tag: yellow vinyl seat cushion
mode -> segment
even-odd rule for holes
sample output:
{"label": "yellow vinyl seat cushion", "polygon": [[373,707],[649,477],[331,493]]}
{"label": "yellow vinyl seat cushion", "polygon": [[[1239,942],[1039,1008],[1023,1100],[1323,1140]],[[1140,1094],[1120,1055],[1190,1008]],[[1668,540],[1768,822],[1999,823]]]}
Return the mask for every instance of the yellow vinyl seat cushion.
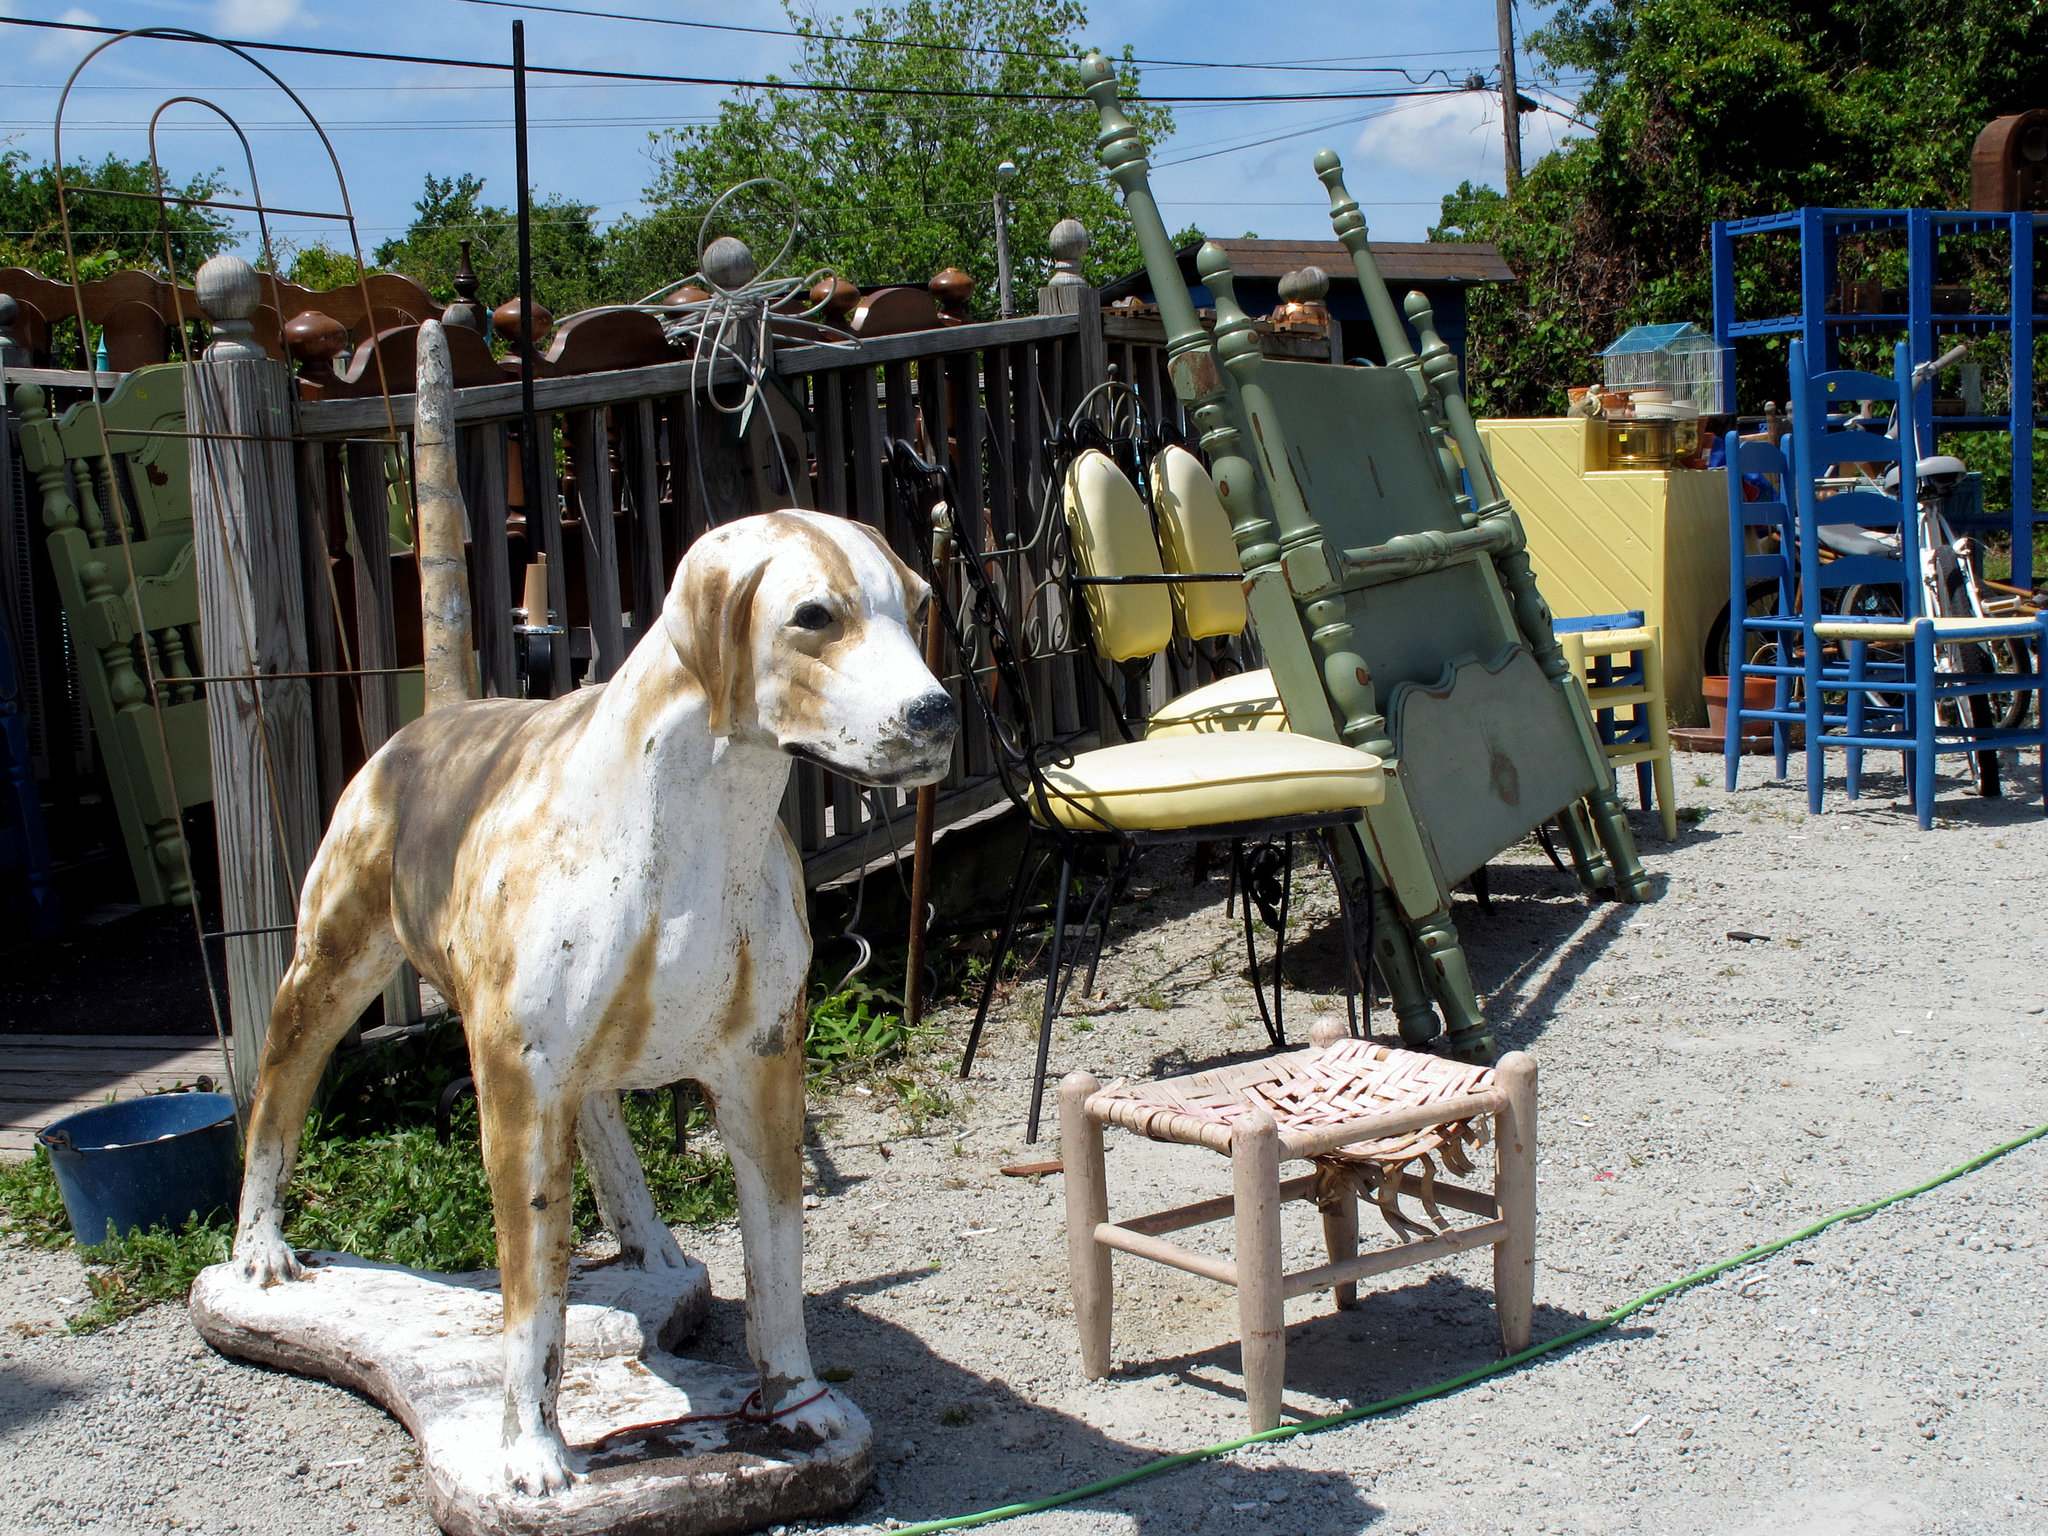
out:
{"label": "yellow vinyl seat cushion", "polygon": [[1381,759],[1349,747],[1283,732],[1242,732],[1149,739],[1081,753],[1067,766],[1046,768],[1051,813],[1071,830],[1162,831],[1296,815],[1336,812],[1378,805],[1386,795]]}
{"label": "yellow vinyl seat cushion", "polygon": [[1279,732],[1288,730],[1288,720],[1269,669],[1259,669],[1216,680],[1166,703],[1153,713],[1146,727],[1146,739],[1250,731]]}
{"label": "yellow vinyl seat cushion", "polygon": [[[1169,446],[1154,457],[1150,466],[1150,481],[1164,567],[1171,574],[1243,573],[1227,514],[1210,476],[1196,456],[1180,446]],[[1169,588],[1180,633],[1192,640],[1241,634],[1247,623],[1248,605],[1242,586],[1220,582],[1198,582]]]}
{"label": "yellow vinyl seat cushion", "polygon": [[[1165,574],[1149,515],[1138,491],[1115,463],[1098,449],[1081,452],[1068,467],[1063,486],[1063,504],[1077,564],[1082,575],[1101,578]],[[1082,588],[1097,653],[1117,663],[1158,653],[1173,639],[1173,605],[1167,585],[1154,584],[1124,587],[1086,586]]]}

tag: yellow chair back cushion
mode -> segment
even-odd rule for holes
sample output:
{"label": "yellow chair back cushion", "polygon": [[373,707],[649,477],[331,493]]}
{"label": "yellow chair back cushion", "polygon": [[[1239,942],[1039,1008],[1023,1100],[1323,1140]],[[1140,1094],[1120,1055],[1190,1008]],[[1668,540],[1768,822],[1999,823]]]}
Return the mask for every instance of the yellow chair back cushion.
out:
{"label": "yellow chair back cushion", "polygon": [[[1228,519],[1210,476],[1195,455],[1178,446],[1170,446],[1154,457],[1149,472],[1165,569],[1176,574],[1243,572]],[[1242,587],[1227,583],[1207,582],[1169,588],[1180,630],[1190,640],[1240,634],[1247,623],[1247,603]]]}
{"label": "yellow chair back cushion", "polygon": [[[1164,571],[1149,515],[1137,490],[1107,454],[1091,448],[1077,456],[1068,469],[1063,486],[1064,509],[1079,571],[1088,576],[1162,575]],[[1162,584],[1124,587],[1084,586],[1083,591],[1097,650],[1105,658],[1120,662],[1159,653],[1173,638],[1173,607],[1168,588]]]}

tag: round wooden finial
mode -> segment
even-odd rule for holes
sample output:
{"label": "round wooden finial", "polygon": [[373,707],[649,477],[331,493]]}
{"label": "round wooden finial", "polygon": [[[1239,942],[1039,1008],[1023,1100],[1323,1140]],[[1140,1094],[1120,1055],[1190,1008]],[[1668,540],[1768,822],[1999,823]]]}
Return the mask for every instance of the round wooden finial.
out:
{"label": "round wooden finial", "polygon": [[933,276],[927,286],[946,318],[959,323],[969,319],[969,303],[975,284],[973,277],[962,269],[949,266]]}
{"label": "round wooden finial", "polygon": [[520,301],[515,297],[501,305],[491,313],[491,325],[493,333],[504,338],[509,346],[516,352],[547,334],[553,323],[553,314],[536,300],[531,307],[535,323],[530,336],[522,313]]}
{"label": "round wooden finial", "polygon": [[728,294],[744,288],[756,277],[757,265],[751,250],[739,239],[730,235],[719,237],[706,248],[702,262],[703,276],[719,290]]}
{"label": "round wooden finial", "polygon": [[261,285],[255,269],[245,260],[232,254],[212,257],[200,267],[193,283],[200,308],[212,323],[213,340],[206,351],[207,358],[221,360],[261,359],[267,354],[254,339],[253,315],[261,302]]}
{"label": "round wooden finial", "polygon": [[318,382],[334,377],[334,360],[348,348],[349,333],[339,322],[324,313],[309,310],[297,314],[284,326],[283,337],[288,357],[301,360],[303,376]]}
{"label": "round wooden finial", "polygon": [[847,318],[858,304],[861,296],[858,287],[845,279],[835,276],[826,276],[813,285],[809,291],[809,297],[813,306],[823,306],[825,318],[832,324],[844,326]]}
{"label": "round wooden finial", "polygon": [[1317,1016],[1310,1026],[1310,1042],[1313,1049],[1326,1050],[1348,1036],[1345,1024],[1334,1016],[1325,1014]]}
{"label": "round wooden finial", "polygon": [[1089,249],[1090,242],[1087,228],[1077,219],[1065,218],[1054,225],[1049,236],[1049,245],[1056,262],[1050,282],[1054,287],[1086,284],[1080,263]]}
{"label": "round wooden finial", "polygon": [[1278,285],[1278,295],[1282,301],[1292,304],[1320,303],[1329,291],[1329,277],[1321,268],[1311,265],[1282,277]]}

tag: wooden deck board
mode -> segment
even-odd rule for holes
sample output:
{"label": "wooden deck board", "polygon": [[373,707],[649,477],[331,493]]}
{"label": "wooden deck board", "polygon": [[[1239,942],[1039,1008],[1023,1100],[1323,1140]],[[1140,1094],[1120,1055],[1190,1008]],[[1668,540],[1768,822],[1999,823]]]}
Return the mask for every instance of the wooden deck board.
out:
{"label": "wooden deck board", "polygon": [[0,1157],[25,1157],[34,1147],[34,1131],[64,1116],[113,1099],[124,1100],[207,1076],[224,1085],[225,1077],[219,1046],[200,1037],[0,1035]]}

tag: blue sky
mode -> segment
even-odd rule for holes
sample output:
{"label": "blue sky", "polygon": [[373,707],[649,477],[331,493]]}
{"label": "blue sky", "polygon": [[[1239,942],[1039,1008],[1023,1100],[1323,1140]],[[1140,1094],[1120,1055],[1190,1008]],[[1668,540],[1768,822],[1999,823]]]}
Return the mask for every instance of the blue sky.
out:
{"label": "blue sky", "polygon": [[[1154,148],[1154,184],[1171,228],[1192,222],[1215,234],[1328,239],[1326,204],[1308,164],[1317,147],[1336,147],[1378,239],[1422,239],[1442,194],[1466,178],[1500,184],[1502,153],[1497,96],[1464,94],[1418,101],[1180,106],[1175,138]],[[513,183],[510,91],[505,76],[424,66],[258,55],[305,98],[332,136],[367,249],[404,227],[425,173],[483,175],[490,200],[510,203]],[[1219,8],[1156,0],[1106,0],[1091,7],[1090,40],[1157,59],[1342,61],[1464,74],[1497,66],[1493,0],[1438,0],[1428,5],[1295,0],[1283,12],[1234,7],[1240,18],[1284,17],[1284,29],[1210,30]],[[249,128],[268,203],[316,210],[337,207],[323,151],[284,96],[232,57],[185,45],[142,40],[120,44],[91,63],[66,109],[66,157],[146,154],[146,120],[165,97],[185,90],[215,99]],[[476,59],[508,59],[511,11],[443,0],[94,0],[68,6],[0,0],[0,14],[124,27],[175,26],[230,37]],[[722,92],[712,87],[583,84],[536,78],[530,102],[535,187],[597,204],[603,221],[636,209],[650,170],[648,130],[714,117]],[[528,13],[529,63],[740,77],[787,71],[796,49],[791,40]],[[48,158],[59,87],[98,37],[0,26],[0,83],[5,89],[0,138],[37,159]],[[1399,76],[1146,68],[1146,88],[1161,94],[1333,89],[1401,82]],[[173,107],[164,115],[160,153],[173,176],[223,166],[237,188],[246,180],[239,148],[200,108]],[[579,0],[592,8],[779,28],[786,18],[771,0]],[[1527,157],[1554,143],[1562,119],[1540,113],[1524,118]],[[311,220],[282,216],[272,227],[300,244],[322,232]],[[1313,129],[1263,146],[1248,142]]]}

